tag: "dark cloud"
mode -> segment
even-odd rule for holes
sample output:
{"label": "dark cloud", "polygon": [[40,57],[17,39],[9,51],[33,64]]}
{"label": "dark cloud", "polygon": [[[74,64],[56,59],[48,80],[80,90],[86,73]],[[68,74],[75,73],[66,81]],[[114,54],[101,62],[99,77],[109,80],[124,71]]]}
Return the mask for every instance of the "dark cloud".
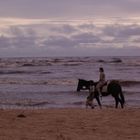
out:
{"label": "dark cloud", "polygon": [[96,57],[96,55],[103,56],[139,56],[139,53],[136,51],[139,51],[140,49],[136,48],[132,48],[129,50],[126,48],[115,48],[110,47],[106,48],[99,49],[101,48],[99,48],[91,51],[95,52],[93,53]]}
{"label": "dark cloud", "polygon": [[31,48],[36,46],[36,42],[37,40],[36,33],[31,29],[27,29],[29,30],[22,29],[18,27],[11,27],[6,31],[8,32],[10,36],[9,37],[3,36],[0,37],[0,48],[7,48],[11,49],[9,48],[19,49],[19,48],[21,49],[26,48],[31,49]]}
{"label": "dark cloud", "polygon": [[43,46],[49,47],[53,46],[57,46],[65,48],[69,47],[72,48],[76,46],[78,46],[82,44],[88,44],[97,43],[101,41],[99,37],[94,35],[91,33],[80,33],[82,34],[78,33],[80,34],[73,35],[69,37],[61,36],[60,35],[56,36],[51,36],[48,38],[43,42]]}
{"label": "dark cloud", "polygon": [[116,37],[120,37],[127,38],[133,36],[140,36],[140,25],[110,25],[112,26],[108,26],[103,29],[105,35]]}
{"label": "dark cloud", "polygon": [[11,44],[10,39],[4,36],[1,36],[0,39],[0,50],[2,48],[6,48],[11,47]]}
{"label": "dark cloud", "polygon": [[97,36],[92,33],[80,33],[82,34],[73,35],[71,38],[77,42],[80,43],[86,43],[84,44],[89,43],[96,43],[101,41],[99,37],[100,36]]}
{"label": "dark cloud", "polygon": [[49,47],[54,46],[65,47],[63,48],[67,47],[71,47],[71,48],[75,46],[76,45],[78,44],[73,40],[72,40],[69,38],[62,36],[51,36],[45,40],[42,44],[44,46]]}
{"label": "dark cloud", "polygon": [[11,45],[18,49],[19,48],[29,48],[30,49],[35,47],[36,46],[35,42],[36,41],[29,37],[16,37],[11,39],[12,44]]}
{"label": "dark cloud", "polygon": [[70,34],[74,33],[78,31],[74,26],[66,24],[62,25],[56,25],[52,27],[51,28],[50,30],[54,32],[66,34]]}
{"label": "dark cloud", "polygon": [[33,31],[33,28],[27,26],[23,27],[17,26],[10,26],[7,31],[9,35],[16,37],[30,37],[35,38],[37,34],[35,31],[34,29]]}
{"label": "dark cloud", "polygon": [[31,39],[33,38],[27,37],[13,37],[11,38],[2,36],[1,38],[0,36],[0,49],[3,48],[3,49],[7,48],[12,49],[13,48],[17,49],[22,48],[20,49],[25,48],[26,48],[30,49],[36,46],[35,40],[36,42],[36,40]]}

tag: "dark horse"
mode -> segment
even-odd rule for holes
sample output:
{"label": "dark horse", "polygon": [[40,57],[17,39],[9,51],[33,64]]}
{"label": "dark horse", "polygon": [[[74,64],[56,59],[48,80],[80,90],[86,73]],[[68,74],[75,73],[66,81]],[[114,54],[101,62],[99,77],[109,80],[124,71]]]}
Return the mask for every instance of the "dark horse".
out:
{"label": "dark horse", "polygon": [[90,88],[90,82],[93,80],[88,81],[83,79],[79,79],[77,88],[77,92],[79,92],[81,90],[89,90]]}
{"label": "dark horse", "polygon": [[[115,103],[115,107],[118,108],[118,104],[120,103],[122,108],[124,107],[125,99],[123,94],[122,91],[121,84],[120,86],[119,82],[112,80],[107,86],[107,90],[106,92],[102,92],[102,96],[106,96],[111,95],[114,97],[116,105]],[[88,98],[92,98],[90,99],[93,100],[95,98],[97,101],[100,107],[102,106],[100,100],[99,94],[97,90],[96,91],[96,87],[97,83],[99,82],[93,82],[92,80],[88,81],[81,79],[80,78],[78,83],[77,90],[78,91],[79,91],[83,89],[86,90],[84,89],[88,89],[89,91],[90,85],[91,85],[95,86],[95,88],[94,92],[89,95]]]}

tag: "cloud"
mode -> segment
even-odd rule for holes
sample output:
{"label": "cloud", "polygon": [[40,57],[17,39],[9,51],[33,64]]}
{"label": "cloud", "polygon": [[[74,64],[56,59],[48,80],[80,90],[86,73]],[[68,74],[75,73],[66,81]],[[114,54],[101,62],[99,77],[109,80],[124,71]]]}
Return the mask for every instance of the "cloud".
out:
{"label": "cloud", "polygon": [[52,27],[51,28],[50,30],[54,32],[56,32],[60,34],[61,33],[66,34],[70,34],[74,33],[78,31],[75,27],[67,24],[63,24],[65,25],[56,25]]}
{"label": "cloud", "polygon": [[1,36],[0,39],[0,48],[18,49],[28,48],[31,49],[31,48],[36,46],[36,42],[37,40],[36,33],[31,29],[27,29],[29,30],[22,29],[18,27],[12,27],[14,26],[10,27],[7,31],[9,34],[9,36],[7,37],[5,36]]}
{"label": "cloud", "polygon": [[38,56],[55,56],[62,55],[69,56],[76,55],[80,56],[96,55],[138,55],[140,51],[140,46],[139,48],[140,42],[138,41],[139,37],[139,32],[140,26],[135,24],[129,25],[121,25],[123,24],[115,25],[117,24],[104,25],[100,27],[97,27],[96,24],[88,23],[84,23],[77,24],[73,24],[67,23],[69,24],[44,24],[32,24],[21,26],[22,25],[16,26],[9,26],[5,31],[8,36],[4,35],[0,37],[0,54],[4,55],[3,54],[11,56]]}
{"label": "cloud", "polygon": [[86,24],[81,24],[77,26],[80,30],[85,30],[90,31],[96,28],[97,27],[93,24],[89,23],[84,23]]}
{"label": "cloud", "polygon": [[56,36],[51,36],[48,38],[43,42],[43,46],[49,47],[54,46],[58,46],[63,48],[67,48],[68,47],[73,48],[77,46],[77,47],[81,45],[82,44],[91,44],[100,42],[100,38],[91,33],[78,33],[80,34],[73,35],[69,37],[61,36],[60,35]]}
{"label": "cloud", "polygon": [[104,34],[110,36],[117,37],[121,37],[125,38],[133,36],[140,36],[140,25],[111,25],[110,27],[110,25],[106,27],[103,29]]}
{"label": "cloud", "polygon": [[72,40],[69,38],[62,36],[51,36],[44,41],[43,42],[43,46],[50,47],[54,46],[65,47],[63,48],[67,47],[65,48],[70,47],[71,47],[71,48],[75,46],[76,44],[77,43],[73,40]]}
{"label": "cloud", "polygon": [[73,37],[70,37],[78,43],[86,43],[84,44],[89,43],[96,43],[101,41],[99,37],[100,36],[97,36],[92,33],[81,33],[80,35],[80,33],[76,35],[71,36]]}
{"label": "cloud", "polygon": [[11,56],[9,55],[30,56],[61,55],[133,55],[140,55],[140,40],[140,0],[102,0],[63,0],[59,1],[55,0],[1,0],[0,3],[0,35],[0,55]]}
{"label": "cloud", "polygon": [[10,39],[4,36],[1,36],[0,39],[0,49],[7,48],[11,46]]}
{"label": "cloud", "polygon": [[7,31],[9,35],[16,37],[30,37],[34,38],[37,34],[33,28],[28,28],[28,25],[24,27],[18,26],[9,26],[8,30]]}

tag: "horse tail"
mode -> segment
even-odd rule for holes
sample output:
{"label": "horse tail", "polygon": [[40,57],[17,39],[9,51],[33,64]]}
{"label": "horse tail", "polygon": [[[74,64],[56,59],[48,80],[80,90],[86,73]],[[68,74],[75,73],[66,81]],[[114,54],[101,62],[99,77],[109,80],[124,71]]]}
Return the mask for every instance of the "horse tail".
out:
{"label": "horse tail", "polygon": [[123,103],[124,104],[125,103],[125,99],[121,88],[120,92],[120,96]]}

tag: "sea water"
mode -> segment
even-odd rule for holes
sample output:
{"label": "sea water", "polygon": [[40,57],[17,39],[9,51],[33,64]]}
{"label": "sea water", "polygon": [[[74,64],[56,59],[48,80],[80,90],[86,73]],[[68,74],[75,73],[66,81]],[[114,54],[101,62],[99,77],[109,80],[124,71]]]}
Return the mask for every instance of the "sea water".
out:
{"label": "sea water", "polygon": [[[0,61],[0,108],[4,108],[35,109],[42,108],[40,109],[53,108],[59,108],[72,107],[85,108],[85,100],[89,93],[88,91],[76,92],[78,81],[78,79],[81,79],[98,81],[99,77],[99,73],[98,69],[102,66],[104,68],[106,76],[106,80],[110,80],[114,79],[120,81],[126,101],[126,106],[133,107],[140,107],[140,57],[128,57],[123,57],[49,57],[19,58],[1,58]],[[114,99],[110,96],[106,96],[108,97],[103,97],[101,101],[103,106],[114,106]],[[95,100],[95,105],[97,104]]]}

